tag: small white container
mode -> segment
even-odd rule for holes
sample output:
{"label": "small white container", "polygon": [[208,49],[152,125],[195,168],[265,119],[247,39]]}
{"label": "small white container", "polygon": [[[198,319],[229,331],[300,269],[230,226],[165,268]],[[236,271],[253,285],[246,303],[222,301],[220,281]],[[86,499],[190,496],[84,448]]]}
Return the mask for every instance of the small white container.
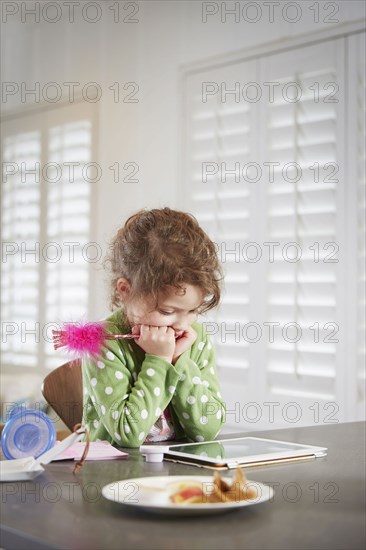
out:
{"label": "small white container", "polygon": [[143,445],[141,446],[140,447],[140,451],[143,456],[145,456],[146,462],[162,462],[164,457],[164,452],[166,452],[169,447],[165,446],[149,445]]}

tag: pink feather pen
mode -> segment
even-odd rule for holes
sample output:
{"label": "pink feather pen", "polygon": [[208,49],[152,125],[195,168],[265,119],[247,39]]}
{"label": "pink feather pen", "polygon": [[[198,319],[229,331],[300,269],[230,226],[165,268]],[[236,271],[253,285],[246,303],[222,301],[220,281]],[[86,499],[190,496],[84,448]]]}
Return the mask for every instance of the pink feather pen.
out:
{"label": "pink feather pen", "polygon": [[112,334],[107,331],[107,324],[104,322],[92,322],[87,324],[75,323],[65,323],[61,330],[52,330],[53,337],[54,349],[65,348],[69,352],[79,355],[88,355],[92,357],[97,357],[101,355],[101,349],[107,340],[132,339],[139,338],[139,334]]}

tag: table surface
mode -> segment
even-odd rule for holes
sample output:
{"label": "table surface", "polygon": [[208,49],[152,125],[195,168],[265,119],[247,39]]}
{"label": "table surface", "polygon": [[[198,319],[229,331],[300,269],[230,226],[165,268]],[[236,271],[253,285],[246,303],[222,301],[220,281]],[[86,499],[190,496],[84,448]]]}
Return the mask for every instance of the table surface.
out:
{"label": "table surface", "polygon": [[271,485],[275,491],[274,498],[270,501],[216,515],[181,517],[151,514],[108,501],[101,494],[102,486],[114,481],[138,477],[168,475],[212,475],[212,470],[168,462],[154,464],[145,462],[137,449],[129,449],[129,458],[125,460],[86,462],[77,476],[72,475],[72,462],[54,462],[46,466],[46,471],[32,482],[1,483],[1,548],[10,549],[118,549],[124,548],[145,549],[318,549],[365,549],[365,422],[332,424],[245,434],[329,447],[327,456],[309,461],[247,469],[248,479]]}

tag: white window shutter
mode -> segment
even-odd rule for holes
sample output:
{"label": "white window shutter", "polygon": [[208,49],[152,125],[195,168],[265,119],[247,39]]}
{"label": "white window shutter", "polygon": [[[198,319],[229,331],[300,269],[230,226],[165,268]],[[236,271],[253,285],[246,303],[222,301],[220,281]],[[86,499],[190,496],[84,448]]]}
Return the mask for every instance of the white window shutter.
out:
{"label": "white window shutter", "polygon": [[[342,231],[338,217],[342,216],[343,202],[342,174],[345,161],[341,145],[344,125],[343,117],[345,94],[342,69],[344,45],[342,38],[321,45],[311,46],[265,58],[262,62],[262,78],[280,84],[275,88],[273,102],[268,102],[264,111],[265,125],[260,126],[266,138],[265,158],[280,164],[272,182],[267,185],[267,241],[277,243],[274,261],[267,264],[266,298],[266,321],[279,323],[273,343],[267,342],[266,365],[266,399],[277,400],[282,404],[294,400],[303,421],[311,421],[313,403],[343,402],[342,384],[343,368],[338,368],[342,356],[343,304],[340,298],[340,286],[343,281],[340,274],[344,261],[339,251]],[[296,168],[286,170],[287,163],[296,163]]]}
{"label": "white window shutter", "polygon": [[2,266],[1,289],[2,329],[2,363],[10,366],[19,364],[32,367],[36,366],[37,358],[37,343],[35,338],[29,338],[22,342],[22,329],[36,326],[38,315],[39,272],[36,262],[27,261],[26,250],[35,250],[35,243],[40,241],[40,188],[35,174],[28,174],[26,178],[22,176],[21,167],[23,162],[27,166],[33,166],[41,161],[41,131],[23,126],[23,131],[4,136],[3,144],[2,207]]}
{"label": "white window shutter", "polygon": [[349,175],[347,199],[348,217],[348,241],[347,272],[348,276],[347,285],[347,294],[348,300],[357,305],[349,313],[347,319],[348,334],[347,339],[349,346],[346,360],[347,368],[346,388],[348,400],[347,410],[350,417],[361,420],[365,419],[365,371],[366,367],[365,342],[366,329],[365,316],[365,287],[366,283],[365,272],[365,222],[366,214],[365,201],[366,189],[365,166],[365,144],[366,140],[365,121],[366,116],[365,101],[366,88],[365,81],[366,66],[365,59],[366,44],[364,32],[348,38],[349,73],[348,84],[349,105],[348,110],[348,133],[347,150],[349,162]]}
{"label": "white window shutter", "polygon": [[[3,125],[5,135],[3,153],[5,162],[15,162],[19,168],[24,160],[27,170],[34,168],[36,162],[40,163],[39,178],[26,173],[22,184],[22,170],[9,178],[4,187],[2,208],[3,222],[3,240],[18,248],[18,253],[8,257],[2,263],[3,280],[1,297],[4,323],[14,323],[17,328],[17,335],[8,335],[2,360],[4,372],[10,367],[20,369],[35,367],[39,373],[67,361],[64,351],[54,352],[51,331],[67,321],[78,321],[87,317],[90,298],[88,289],[92,254],[98,252],[87,247],[91,241],[92,183],[88,180],[94,176],[93,171],[83,172],[84,165],[94,160],[93,142],[94,108],[92,104],[77,103],[32,115],[6,120]],[[37,250],[36,254],[21,254],[25,246],[30,250]],[[30,128],[29,132],[19,131],[20,122],[22,127]],[[36,334],[26,332],[36,328]],[[72,169],[70,163],[75,163]]]}
{"label": "white window shutter", "polygon": [[[67,171],[56,185],[52,183],[48,184],[47,203],[47,241],[59,243],[60,260],[56,262],[47,261],[46,270],[46,323],[53,323],[57,318],[66,321],[78,321],[81,315],[85,317],[88,307],[88,271],[90,264],[89,253],[91,260],[98,251],[94,245],[90,245],[91,183],[85,180],[85,174],[89,178],[93,176],[84,171],[84,178],[82,168],[93,160],[91,156],[92,134],[91,120],[86,119],[68,123],[53,125],[49,128],[48,150],[49,162],[54,162],[59,164],[78,161],[79,165],[75,167],[72,179]],[[46,366],[55,366],[60,363],[60,356],[54,352],[52,344],[48,342],[46,349]]]}
{"label": "white window shutter", "polygon": [[365,222],[366,216],[366,177],[365,173],[366,161],[365,149],[366,137],[366,129],[365,125],[366,117],[366,107],[365,103],[366,91],[366,69],[365,54],[366,48],[365,33],[353,38],[356,43],[355,49],[358,54],[357,103],[356,101],[357,115],[357,166],[358,170],[357,185],[357,197],[358,211],[357,215],[358,231],[357,239],[358,247],[358,311],[357,324],[358,328],[357,357],[357,416],[359,420],[364,419],[365,415],[366,355],[366,345],[365,341],[366,329],[366,323],[365,319],[366,305],[365,293],[366,283],[365,267],[366,263],[366,244],[365,240],[366,230]]}
{"label": "white window shutter", "polygon": [[[358,122],[357,159],[352,160],[346,138],[346,114],[350,108],[351,94],[346,89],[350,63],[346,63],[346,38],[339,38],[258,57],[249,61],[231,61],[230,65],[187,73],[185,81],[185,167],[182,206],[193,212],[219,248],[220,256],[224,263],[226,290],[221,308],[211,318],[217,325],[206,325],[215,331],[219,374],[228,411],[227,423],[232,430],[243,423],[249,428],[259,422],[268,428],[286,425],[353,420],[357,417],[353,402],[364,408],[364,319],[363,315],[364,292],[346,292],[350,285],[363,284],[365,275],[360,265],[364,251],[364,177],[363,122]],[[233,90],[235,83],[261,82],[262,100],[250,102],[216,94],[203,103],[200,91],[204,82],[215,82]],[[223,159],[230,169],[239,161],[241,169],[248,162],[256,163],[262,170],[262,177],[257,183],[225,178],[220,165]],[[358,81],[355,119],[362,119],[364,76],[364,59],[351,85]],[[353,349],[349,326],[358,327],[360,332],[353,340],[359,350],[349,373],[347,353]],[[248,261],[243,251],[248,242],[259,246],[263,256],[256,262]],[[233,137],[237,128],[246,127],[246,132],[237,132],[229,150],[222,145],[222,128],[227,128]],[[219,169],[215,177],[202,178],[202,162],[217,163]],[[246,331],[246,322],[260,327],[259,340],[255,342],[255,331]],[[359,214],[358,227],[348,223],[357,210]],[[356,179],[350,168],[353,161],[359,167]],[[272,99],[268,100],[269,83],[274,83]],[[363,49],[358,41],[354,46],[353,54]],[[294,404],[288,416],[284,411],[289,403]],[[296,182],[294,165],[302,172]],[[228,115],[231,107],[235,113],[234,123]],[[351,251],[350,242],[357,242],[357,250]],[[356,264],[349,273],[349,258]],[[355,316],[357,299],[361,307]],[[275,410],[273,418],[269,412],[271,405]]]}
{"label": "white window shutter", "polygon": [[223,392],[230,407],[234,407],[237,396],[233,393],[231,379],[240,380],[240,390],[249,389],[249,346],[238,334],[238,324],[242,325],[249,321],[250,292],[249,266],[243,266],[239,258],[244,243],[251,239],[250,203],[252,199],[250,184],[242,181],[238,164],[247,163],[255,154],[253,135],[255,124],[255,111],[252,104],[240,101],[239,81],[245,78],[253,82],[256,78],[254,62],[246,62],[233,67],[229,66],[222,69],[215,69],[196,75],[188,75],[186,85],[186,155],[187,161],[182,200],[183,204],[196,216],[201,225],[216,244],[224,269],[226,290],[219,308],[202,319],[215,343],[218,366]]}

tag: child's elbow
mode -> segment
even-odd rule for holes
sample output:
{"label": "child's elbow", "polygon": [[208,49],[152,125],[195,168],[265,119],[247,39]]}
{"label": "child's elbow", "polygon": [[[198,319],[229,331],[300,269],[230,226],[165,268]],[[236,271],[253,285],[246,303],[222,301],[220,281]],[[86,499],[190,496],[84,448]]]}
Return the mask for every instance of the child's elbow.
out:
{"label": "child's elbow", "polygon": [[129,448],[139,448],[141,444],[142,445],[143,441],[139,438],[138,434],[123,434],[123,435],[120,440],[116,441],[116,444],[119,446]]}
{"label": "child's elbow", "polygon": [[199,427],[197,426],[189,433],[186,434],[191,440],[196,442],[205,441],[211,441],[215,439],[218,435],[223,427],[225,422],[222,415],[218,420],[216,417],[215,421],[209,422],[206,424]]}
{"label": "child's elbow", "polygon": [[115,443],[119,446],[129,448],[139,448],[143,443],[146,438],[147,434],[140,428],[134,426],[134,422],[121,424],[119,430],[114,435]]}

